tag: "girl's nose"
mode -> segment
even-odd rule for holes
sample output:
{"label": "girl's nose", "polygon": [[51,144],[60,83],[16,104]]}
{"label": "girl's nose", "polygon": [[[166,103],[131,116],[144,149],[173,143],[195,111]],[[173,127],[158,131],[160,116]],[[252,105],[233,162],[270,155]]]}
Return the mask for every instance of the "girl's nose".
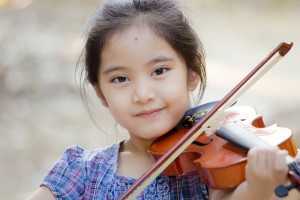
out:
{"label": "girl's nose", "polygon": [[146,81],[141,81],[135,86],[134,90],[132,98],[133,98],[133,102],[136,103],[144,104],[149,102],[153,100],[154,98],[154,92],[150,84],[145,82]]}

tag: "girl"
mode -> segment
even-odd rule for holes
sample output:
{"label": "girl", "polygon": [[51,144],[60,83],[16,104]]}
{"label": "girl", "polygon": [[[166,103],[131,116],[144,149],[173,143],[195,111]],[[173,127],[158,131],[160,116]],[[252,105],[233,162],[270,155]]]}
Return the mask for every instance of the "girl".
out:
{"label": "girl", "polygon": [[[45,178],[40,188],[32,195],[31,200],[44,199],[118,199],[128,190],[135,180],[143,174],[154,162],[153,157],[147,153],[147,149],[154,139],[170,131],[180,120],[190,105],[189,94],[199,87],[198,97],[200,101],[206,82],[205,65],[201,43],[185,17],[172,0],[123,0],[121,1],[107,1],[98,12],[89,31],[85,47],[85,67],[87,79],[94,88],[103,105],[107,107],[117,122],[129,131],[130,139],[102,150],[87,151],[77,146],[67,149],[60,160],[59,159]],[[159,176],[145,189],[138,199],[191,199],[204,200],[208,199],[267,200],[273,198],[273,190],[279,184],[284,183],[287,175],[287,167],[285,163],[285,152],[274,149],[253,149],[249,151],[246,173],[247,180],[241,184],[233,191],[222,191],[210,190],[200,179],[196,174],[189,174],[179,177],[173,177]]]}

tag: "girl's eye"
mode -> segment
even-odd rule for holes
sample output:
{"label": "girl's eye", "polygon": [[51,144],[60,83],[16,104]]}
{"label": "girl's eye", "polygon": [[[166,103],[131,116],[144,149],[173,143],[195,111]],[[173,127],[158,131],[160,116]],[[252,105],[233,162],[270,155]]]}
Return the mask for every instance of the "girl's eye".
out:
{"label": "girl's eye", "polygon": [[158,76],[161,75],[170,70],[170,69],[165,67],[161,67],[157,69],[153,72],[153,74]]}
{"label": "girl's eye", "polygon": [[123,83],[129,80],[128,79],[128,78],[124,76],[119,76],[117,77],[116,77],[110,80],[112,81],[109,82],[116,83]]}

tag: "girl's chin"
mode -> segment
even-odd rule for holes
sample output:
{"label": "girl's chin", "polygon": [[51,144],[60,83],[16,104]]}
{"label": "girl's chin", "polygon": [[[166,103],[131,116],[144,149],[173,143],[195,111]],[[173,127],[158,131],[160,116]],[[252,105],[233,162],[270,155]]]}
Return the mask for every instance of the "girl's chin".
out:
{"label": "girl's chin", "polygon": [[135,135],[133,131],[132,134],[133,135],[136,137],[140,138],[144,140],[154,140],[164,135],[169,132],[172,128],[172,126],[161,126],[153,127],[155,126],[150,126],[148,127],[143,127],[143,129],[137,130],[135,130],[135,134],[136,133]]}
{"label": "girl's chin", "polygon": [[166,132],[162,132],[158,133],[152,134],[154,133],[147,133],[149,134],[146,133],[141,136],[141,138],[145,139],[146,140],[152,140],[153,141],[158,138],[166,134]]}

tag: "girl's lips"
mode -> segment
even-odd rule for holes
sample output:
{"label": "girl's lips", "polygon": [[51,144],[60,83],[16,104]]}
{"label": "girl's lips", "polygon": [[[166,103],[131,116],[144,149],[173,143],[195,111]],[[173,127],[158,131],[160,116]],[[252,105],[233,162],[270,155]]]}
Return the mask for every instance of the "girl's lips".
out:
{"label": "girl's lips", "polygon": [[164,109],[165,108],[158,108],[160,109],[156,109],[145,111],[143,111],[135,115],[138,117],[145,117],[152,116]]}

